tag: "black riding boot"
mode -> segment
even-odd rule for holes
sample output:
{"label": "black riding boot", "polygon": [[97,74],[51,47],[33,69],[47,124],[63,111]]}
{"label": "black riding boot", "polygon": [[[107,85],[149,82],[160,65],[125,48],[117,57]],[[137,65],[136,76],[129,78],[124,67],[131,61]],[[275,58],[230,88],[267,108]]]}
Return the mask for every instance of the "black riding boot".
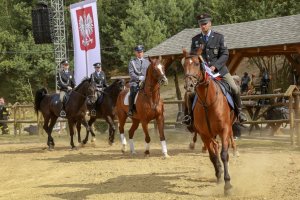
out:
{"label": "black riding boot", "polygon": [[185,115],[182,120],[182,124],[184,124],[188,126],[191,126],[193,123],[193,110],[192,106],[194,99],[195,95],[196,94],[192,95],[189,97],[187,105],[185,107]]}
{"label": "black riding boot", "polygon": [[65,107],[65,103],[63,101],[62,104],[63,105],[61,110],[60,113],[60,117],[66,117]]}
{"label": "black riding boot", "polygon": [[136,93],[136,89],[133,87],[131,87],[129,99],[129,110],[127,114],[130,118],[131,117],[133,116],[134,108],[134,102]]}
{"label": "black riding boot", "polygon": [[234,98],[236,109],[235,107],[235,112],[240,123],[246,122],[247,120],[247,119],[246,115],[242,112],[241,103],[240,95],[238,94],[233,94],[233,100]]}

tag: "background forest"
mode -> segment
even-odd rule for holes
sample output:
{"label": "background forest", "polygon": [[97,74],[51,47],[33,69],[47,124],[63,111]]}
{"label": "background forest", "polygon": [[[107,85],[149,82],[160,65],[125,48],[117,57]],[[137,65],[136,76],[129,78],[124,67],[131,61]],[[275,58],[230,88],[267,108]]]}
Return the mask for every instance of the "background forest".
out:
{"label": "background forest", "polygon": [[[296,14],[300,14],[300,5],[298,0],[254,0],[250,1],[238,0],[121,0],[98,0],[97,3],[101,42],[101,53],[104,70],[108,73],[114,70],[126,72],[127,63],[132,55],[132,49],[136,44],[140,43],[144,44],[145,48],[149,49],[175,34],[186,28],[197,27],[195,16],[203,12],[208,12],[212,15],[214,25],[242,22],[255,20]],[[38,45],[34,44],[32,33],[31,11],[35,6],[38,0],[1,0],[0,5],[1,12],[0,21],[0,96],[3,96],[11,102],[17,102],[32,101],[32,92],[41,87],[46,87],[51,90],[55,90],[55,73],[54,52],[53,45],[49,44]],[[69,5],[78,2],[78,0],[65,0],[65,8],[68,58],[73,61],[73,51],[69,7]]]}

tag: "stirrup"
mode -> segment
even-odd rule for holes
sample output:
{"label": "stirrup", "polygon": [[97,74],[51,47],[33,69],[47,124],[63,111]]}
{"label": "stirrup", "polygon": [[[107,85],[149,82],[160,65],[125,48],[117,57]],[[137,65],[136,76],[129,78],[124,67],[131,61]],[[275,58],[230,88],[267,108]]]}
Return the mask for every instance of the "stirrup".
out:
{"label": "stirrup", "polygon": [[189,115],[185,115],[182,120],[181,123],[182,124],[189,126],[191,125],[192,121],[192,117]]}
{"label": "stirrup", "polygon": [[60,117],[66,117],[66,112],[63,110],[61,110],[60,115]]}
{"label": "stirrup", "polygon": [[91,109],[90,116],[96,117],[94,116],[96,116],[96,110],[94,108],[92,111]]}
{"label": "stirrup", "polygon": [[243,112],[240,112],[238,115],[238,119],[240,123],[247,122],[248,120],[246,116]]}

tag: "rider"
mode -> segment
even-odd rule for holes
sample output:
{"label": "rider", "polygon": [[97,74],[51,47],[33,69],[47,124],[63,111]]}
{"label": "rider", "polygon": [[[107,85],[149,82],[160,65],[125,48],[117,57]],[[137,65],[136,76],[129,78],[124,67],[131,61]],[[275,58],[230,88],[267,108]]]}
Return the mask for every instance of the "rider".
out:
{"label": "rider", "polygon": [[235,102],[237,109],[235,109],[236,113],[237,113],[238,119],[241,123],[247,120],[245,114],[241,112],[241,107],[240,90],[235,83],[226,65],[229,56],[229,52],[224,42],[224,36],[218,32],[211,29],[212,22],[211,24],[212,19],[210,15],[206,13],[197,16],[198,21],[201,31],[201,33],[197,35],[192,38],[191,53],[194,54],[196,53],[198,48],[201,47],[203,48],[202,54],[203,58],[207,63],[211,70],[215,72],[219,72],[223,78],[229,85],[231,87],[233,98]]}
{"label": "rider", "polygon": [[134,108],[134,100],[137,93],[139,89],[139,84],[140,82],[145,80],[146,73],[147,69],[150,64],[149,60],[143,57],[144,53],[144,49],[143,45],[137,45],[134,49],[136,58],[132,59],[131,59],[128,65],[130,80],[129,84],[130,86],[129,106],[129,111],[127,115],[130,117],[133,116]]}
{"label": "rider", "polygon": [[57,85],[59,89],[60,93],[60,100],[62,103],[62,109],[60,113],[61,118],[62,117],[66,117],[65,107],[64,96],[69,93],[71,92],[71,91],[75,86],[74,77],[73,72],[69,70],[69,64],[68,60],[62,60],[60,64],[61,68],[59,71],[57,75]]}
{"label": "rider", "polygon": [[91,116],[96,116],[96,104],[97,102],[100,98],[102,94],[102,93],[107,86],[105,73],[102,71],[102,67],[100,62],[98,62],[94,64],[93,65],[95,69],[95,73],[94,71],[91,75],[91,79],[96,83],[97,91],[97,100],[94,105],[92,110],[91,111]]}

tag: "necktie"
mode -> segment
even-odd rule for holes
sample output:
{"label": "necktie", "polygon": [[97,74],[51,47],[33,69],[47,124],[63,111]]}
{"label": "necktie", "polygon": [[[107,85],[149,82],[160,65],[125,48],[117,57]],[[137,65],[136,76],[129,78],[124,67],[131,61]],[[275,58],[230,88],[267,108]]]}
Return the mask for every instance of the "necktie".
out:
{"label": "necktie", "polygon": [[208,40],[208,36],[206,35],[204,35],[204,39],[206,43]]}
{"label": "necktie", "polygon": [[141,65],[142,66],[143,61],[141,60],[140,59]]}

